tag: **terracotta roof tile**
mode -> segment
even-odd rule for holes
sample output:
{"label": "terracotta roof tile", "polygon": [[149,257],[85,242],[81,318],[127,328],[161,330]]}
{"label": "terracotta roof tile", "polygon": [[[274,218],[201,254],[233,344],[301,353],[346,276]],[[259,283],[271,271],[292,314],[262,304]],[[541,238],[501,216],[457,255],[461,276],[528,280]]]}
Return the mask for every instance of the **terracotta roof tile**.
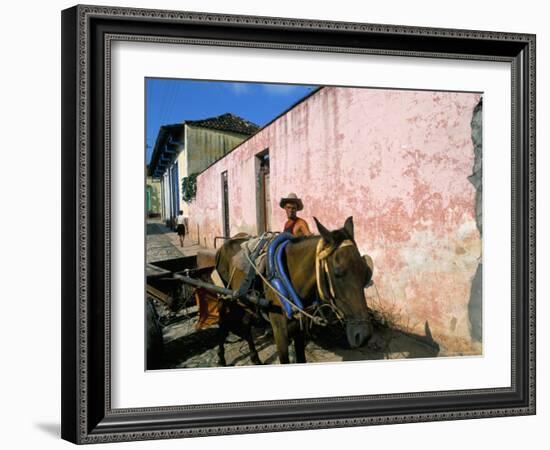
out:
{"label": "terracotta roof tile", "polygon": [[205,119],[192,121],[186,120],[185,123],[189,125],[223,131],[228,131],[243,134],[251,135],[258,131],[261,127],[240,117],[231,113],[227,113],[222,115]]}

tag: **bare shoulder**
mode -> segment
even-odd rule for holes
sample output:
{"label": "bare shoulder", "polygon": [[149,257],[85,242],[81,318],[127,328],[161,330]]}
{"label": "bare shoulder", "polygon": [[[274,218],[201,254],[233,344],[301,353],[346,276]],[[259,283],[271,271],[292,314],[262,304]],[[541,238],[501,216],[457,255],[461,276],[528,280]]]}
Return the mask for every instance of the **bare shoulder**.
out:
{"label": "bare shoulder", "polygon": [[307,221],[301,218],[298,218],[297,228],[301,230],[303,235],[307,235],[311,234]]}
{"label": "bare shoulder", "polygon": [[309,227],[308,223],[305,219],[301,219],[301,220],[303,224],[303,225],[309,229]]}

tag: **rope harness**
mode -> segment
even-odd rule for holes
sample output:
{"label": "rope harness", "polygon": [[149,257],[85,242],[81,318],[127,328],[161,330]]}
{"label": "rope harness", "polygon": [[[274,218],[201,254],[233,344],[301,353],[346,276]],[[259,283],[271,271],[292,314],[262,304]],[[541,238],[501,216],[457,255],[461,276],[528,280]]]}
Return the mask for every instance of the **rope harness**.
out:
{"label": "rope harness", "polygon": [[[244,253],[249,263],[256,273],[264,282],[279,298],[288,317],[292,318],[294,311],[298,312],[301,327],[303,326],[302,321],[302,316],[311,319],[311,324],[316,324],[321,326],[325,326],[329,323],[327,319],[318,315],[324,307],[332,310],[339,321],[343,321],[344,315],[336,305],[336,295],[330,274],[328,262],[328,257],[334,253],[337,249],[348,246],[355,246],[355,243],[349,239],[345,240],[337,246],[326,245],[325,241],[321,238],[318,243],[316,249],[315,261],[316,269],[316,282],[318,295],[322,302],[319,304],[314,304],[308,307],[304,308],[299,298],[295,293],[291,291],[292,296],[282,292],[281,284],[278,279],[274,279],[268,280],[260,271],[252,260],[247,250]],[[282,244],[279,252],[281,252],[289,241],[288,240]],[[288,297],[297,297],[298,301],[289,299]],[[309,313],[306,309],[313,309],[313,314]]]}
{"label": "rope harness", "polygon": [[336,294],[330,274],[328,262],[328,257],[334,253],[337,249],[349,246],[355,246],[355,243],[350,239],[345,240],[337,246],[327,246],[323,238],[321,238],[318,243],[316,249],[316,280],[318,293],[321,300],[332,309],[338,320],[342,322],[344,318],[343,314],[336,305]]}

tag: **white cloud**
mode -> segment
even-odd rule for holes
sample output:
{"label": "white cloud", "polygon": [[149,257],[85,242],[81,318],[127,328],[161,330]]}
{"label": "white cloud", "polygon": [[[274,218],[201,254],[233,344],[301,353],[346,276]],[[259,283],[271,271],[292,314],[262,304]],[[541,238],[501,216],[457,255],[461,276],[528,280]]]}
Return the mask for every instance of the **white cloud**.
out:
{"label": "white cloud", "polygon": [[263,87],[266,92],[272,95],[287,95],[292,93],[301,87],[296,85],[276,84],[264,84]]}
{"label": "white cloud", "polygon": [[229,84],[228,85],[229,89],[234,93],[238,95],[244,94],[250,91],[250,86],[246,83],[231,83]]}

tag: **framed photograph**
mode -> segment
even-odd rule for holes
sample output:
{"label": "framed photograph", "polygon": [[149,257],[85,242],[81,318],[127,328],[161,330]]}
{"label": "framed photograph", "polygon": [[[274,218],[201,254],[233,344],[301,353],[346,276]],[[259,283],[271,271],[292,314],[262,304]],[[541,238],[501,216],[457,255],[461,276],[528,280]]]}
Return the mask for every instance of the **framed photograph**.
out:
{"label": "framed photograph", "polygon": [[535,414],[535,35],[523,34],[90,6],[75,6],[62,12],[62,245],[62,437],[76,444]]}

